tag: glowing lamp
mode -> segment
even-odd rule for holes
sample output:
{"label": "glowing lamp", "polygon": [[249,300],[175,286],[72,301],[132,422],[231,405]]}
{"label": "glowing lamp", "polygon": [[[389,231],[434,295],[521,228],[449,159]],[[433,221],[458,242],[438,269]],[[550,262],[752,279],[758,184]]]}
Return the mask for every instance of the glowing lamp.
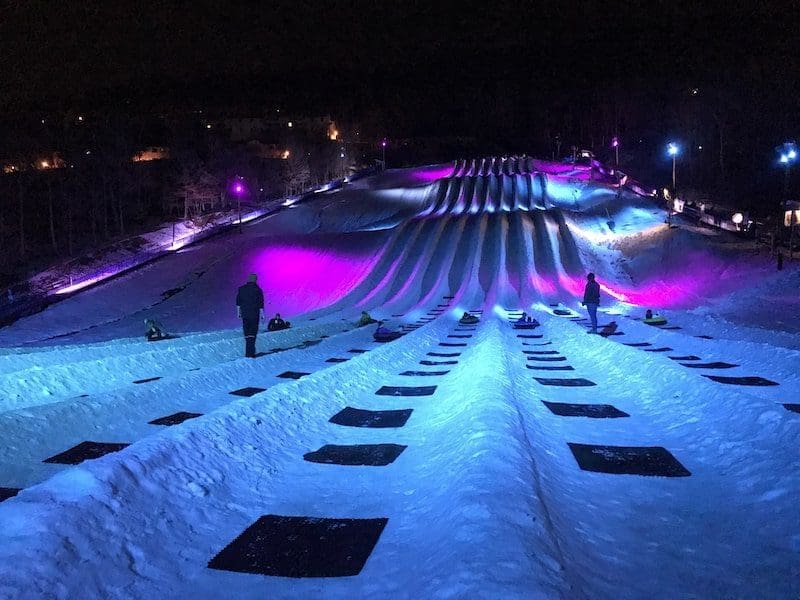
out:
{"label": "glowing lamp", "polygon": [[789,160],[793,160],[797,157],[797,153],[795,149],[790,149],[788,153],[787,152],[787,156]]}
{"label": "glowing lamp", "polygon": [[613,137],[611,142],[611,146],[616,149],[619,145],[619,140],[617,137]]}
{"label": "glowing lamp", "polygon": [[291,121],[289,121],[288,124],[287,124],[289,128],[292,128],[293,126],[293,122]]}
{"label": "glowing lamp", "polygon": [[744,219],[744,217],[742,213],[738,212],[732,216],[732,221],[733,223],[738,225],[742,223]]}
{"label": "glowing lamp", "polygon": [[233,190],[234,194],[239,195],[243,194],[244,192],[244,185],[240,182],[236,182],[233,186]]}
{"label": "glowing lamp", "polygon": [[386,140],[383,140],[381,145],[382,145],[383,149],[384,148],[388,145],[387,144]]}
{"label": "glowing lamp", "polygon": [[669,155],[674,157],[675,156],[679,153],[679,147],[676,143],[670,142],[667,147],[667,151]]}
{"label": "glowing lamp", "polygon": [[779,159],[782,164],[786,164],[789,162],[789,158],[787,154],[781,154],[780,159]]}

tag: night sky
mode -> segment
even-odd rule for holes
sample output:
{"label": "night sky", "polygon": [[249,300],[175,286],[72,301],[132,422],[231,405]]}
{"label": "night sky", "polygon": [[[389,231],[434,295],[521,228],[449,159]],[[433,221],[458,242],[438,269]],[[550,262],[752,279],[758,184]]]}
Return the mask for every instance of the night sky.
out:
{"label": "night sky", "polygon": [[[342,102],[371,103],[414,91],[432,98],[427,110],[447,111],[443,98],[459,105],[459,96],[498,82],[541,89],[543,93],[579,93],[588,87],[602,85],[630,87],[667,85],[676,79],[706,81],[734,77],[738,67],[755,64],[765,79],[784,78],[798,69],[797,3],[607,2],[496,2],[445,4],[433,2],[208,2],[127,2],[90,0],[78,2],[10,1],[0,24],[0,89],[3,111],[57,106],[76,102],[103,103],[125,98],[141,101],[155,97],[203,102],[211,98],[249,101],[267,97],[335,107]],[[718,9],[725,3],[737,8]]]}

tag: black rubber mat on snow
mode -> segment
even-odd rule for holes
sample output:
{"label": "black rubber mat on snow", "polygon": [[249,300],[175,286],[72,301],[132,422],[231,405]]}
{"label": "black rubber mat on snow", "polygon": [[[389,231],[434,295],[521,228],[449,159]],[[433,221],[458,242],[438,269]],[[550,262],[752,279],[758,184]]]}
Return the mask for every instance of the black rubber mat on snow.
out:
{"label": "black rubber mat on snow", "polygon": [[585,378],[569,378],[565,379],[559,378],[547,378],[533,377],[536,381],[543,385],[549,386],[568,387],[582,387],[595,386],[595,383]]}
{"label": "black rubber mat on snow", "polygon": [[796,413],[800,413],[800,404],[796,404],[788,403],[783,405],[788,410]]}
{"label": "black rubber mat on snow", "polygon": [[304,454],[304,460],[309,462],[350,466],[385,466],[394,462],[407,446],[394,444],[358,444],[356,445],[324,445],[318,450]]}
{"label": "black rubber mat on snow", "polygon": [[262,392],[267,390],[265,388],[253,387],[246,387],[240,389],[229,392],[231,395],[235,395],[245,397],[250,397],[254,395]]}
{"label": "black rubber mat on snow", "polygon": [[16,488],[12,488],[0,487],[0,502],[2,502],[17,495],[22,489]]}
{"label": "black rubber mat on snow", "polygon": [[714,369],[723,369],[734,368],[740,365],[725,362],[715,361],[716,362],[700,363],[681,363],[683,366],[691,368]]}
{"label": "black rubber mat on snow", "polygon": [[459,338],[464,339],[473,337],[471,336],[473,335],[460,334],[450,334],[446,337],[451,338]]}
{"label": "black rubber mat on snow", "polygon": [[664,330],[680,330],[683,328],[679,326],[662,326],[658,328]]}
{"label": "black rubber mat on snow", "polygon": [[560,316],[570,316],[574,314],[570,311],[565,310],[561,309],[554,309],[553,314]]}
{"label": "black rubber mat on snow", "polygon": [[375,392],[376,395],[397,396],[426,396],[433,395],[437,386],[384,386]]}
{"label": "black rubber mat on snow", "polygon": [[554,350],[537,350],[539,351],[531,350],[523,350],[522,353],[530,355],[558,355],[560,351]]}
{"label": "black rubber mat on snow", "polygon": [[564,356],[528,356],[527,359],[528,361],[547,362],[558,362],[565,361],[568,359]]}
{"label": "black rubber mat on snow", "polygon": [[331,363],[340,363],[348,361],[350,359],[344,358],[333,357],[328,359],[324,362]]}
{"label": "black rubber mat on snow", "polygon": [[402,376],[441,376],[450,372],[448,371],[415,371],[410,370],[399,373]]}
{"label": "black rubber mat on snow", "polygon": [[468,345],[465,343],[455,343],[445,342],[441,342],[440,341],[439,346],[448,347],[465,347]]}
{"label": "black rubber mat on snow", "polygon": [[701,360],[701,358],[697,356],[693,355],[687,355],[683,356],[671,356],[667,357],[672,360],[679,361],[692,361]]}
{"label": "black rubber mat on snow", "polygon": [[576,370],[571,366],[567,365],[536,365],[526,364],[527,368],[532,370],[547,371],[572,371]]}
{"label": "black rubber mat on snow", "polygon": [[88,460],[95,459],[111,453],[117,452],[130,445],[126,443],[105,443],[89,441],[84,441],[69,449],[63,452],[45,459],[43,462],[48,463],[76,465]]}
{"label": "black rubber mat on snow", "polygon": [[453,365],[458,364],[458,361],[435,361],[423,360],[418,363],[426,366],[434,366]]}
{"label": "black rubber mat on snow", "polygon": [[581,469],[587,471],[614,474],[629,474],[647,476],[676,477],[683,477],[691,474],[670,452],[661,447],[636,447],[593,445],[569,443],[570,448]]}
{"label": "black rubber mat on snow", "polygon": [[531,343],[523,342],[522,344],[523,346],[534,347],[538,347],[551,345],[554,343],[551,341],[546,341],[548,342],[535,343]]}
{"label": "black rubber mat on snow", "polygon": [[460,356],[460,352],[450,353],[429,352],[425,355],[435,357],[448,357],[446,358],[456,357]]}
{"label": "black rubber mat on snow", "polygon": [[572,417],[605,418],[616,418],[629,417],[630,415],[618,409],[612,405],[602,404],[587,404],[559,403],[543,401],[543,404],[553,413],[559,416]]}
{"label": "black rubber mat on snow", "polygon": [[705,335],[697,335],[694,337],[701,339],[708,339],[706,340],[715,339],[711,336]]}
{"label": "black rubber mat on snow", "polygon": [[412,413],[413,409],[371,411],[346,407],[328,420],[332,423],[344,426],[367,428],[399,428],[404,426]]}
{"label": "black rubber mat on snow", "polygon": [[280,378],[295,379],[299,379],[305,376],[311,374],[307,372],[302,372],[286,371],[276,376]]}
{"label": "black rubber mat on snow", "polygon": [[163,377],[157,376],[155,377],[154,377],[143,379],[133,381],[134,384],[141,384],[159,380]]}
{"label": "black rubber mat on snow", "polygon": [[652,344],[648,342],[638,342],[634,343],[622,343],[625,345],[631,347],[647,347],[652,346]]}
{"label": "black rubber mat on snow", "polygon": [[166,416],[150,421],[149,424],[156,425],[172,426],[180,424],[187,420],[196,418],[203,415],[200,413],[185,412],[181,411],[168,416]]}
{"label": "black rubber mat on snow", "polygon": [[751,386],[776,386],[780,384],[778,383],[758,376],[730,377],[704,374],[702,375],[716,382],[730,385]]}
{"label": "black rubber mat on snow", "polygon": [[362,519],[339,519],[291,516],[264,515],[240,534],[208,563],[209,568],[234,572],[295,578],[342,577],[358,575],[372,552],[388,520],[384,518]]}
{"label": "black rubber mat on snow", "polygon": [[517,338],[528,339],[539,339],[543,338],[543,334],[517,334],[516,336]]}
{"label": "black rubber mat on snow", "polygon": [[648,348],[644,349],[645,352],[649,352],[658,353],[664,352],[673,351],[673,348],[669,347],[662,347],[658,348]]}
{"label": "black rubber mat on snow", "polygon": [[351,349],[347,351],[350,353],[359,354],[367,352],[366,350],[362,349]]}

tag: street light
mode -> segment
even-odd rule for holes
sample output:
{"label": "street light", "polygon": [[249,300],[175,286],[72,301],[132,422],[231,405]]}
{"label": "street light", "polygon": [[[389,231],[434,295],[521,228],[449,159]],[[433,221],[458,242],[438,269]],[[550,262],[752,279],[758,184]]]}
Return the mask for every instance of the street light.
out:
{"label": "street light", "polygon": [[615,151],[615,166],[617,166],[618,168],[619,160],[619,147],[620,143],[618,137],[614,136],[612,139],[611,144]]}
{"label": "street light", "polygon": [[387,143],[386,139],[383,139],[381,144],[382,150],[382,159],[383,169],[386,170],[386,158],[385,160]]}
{"label": "street light", "polygon": [[779,161],[784,167],[785,172],[783,201],[788,201],[789,197],[789,176],[792,163],[794,163],[798,156],[798,151],[795,142],[789,141],[776,148],[779,154]]}
{"label": "street light", "polygon": [[673,194],[676,190],[676,158],[680,151],[679,147],[675,142],[670,142],[667,147],[668,155],[672,157],[672,182]]}
{"label": "street light", "polygon": [[236,176],[235,180],[232,185],[231,188],[233,195],[237,198],[238,218],[239,229],[240,233],[243,231],[242,226],[241,203],[241,199],[246,193],[246,188],[242,179],[240,176]]}

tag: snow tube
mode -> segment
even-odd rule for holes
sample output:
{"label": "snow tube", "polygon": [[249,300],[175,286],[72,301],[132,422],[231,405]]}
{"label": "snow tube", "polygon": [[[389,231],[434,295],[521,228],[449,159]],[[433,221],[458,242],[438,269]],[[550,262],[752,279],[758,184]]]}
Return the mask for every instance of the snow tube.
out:
{"label": "snow tube", "polygon": [[401,337],[403,333],[397,332],[389,332],[387,333],[375,333],[373,337],[376,342],[388,342],[393,341]]}
{"label": "snow tube", "polygon": [[471,316],[467,318],[462,317],[459,321],[460,324],[476,324],[479,322],[479,318],[474,316]]}
{"label": "snow tube", "polygon": [[516,329],[534,329],[539,326],[539,322],[526,322],[524,323],[514,323],[513,328]]}
{"label": "snow tube", "polygon": [[643,319],[643,322],[648,325],[659,326],[667,324],[667,318],[660,316],[655,316],[649,319]]}
{"label": "snow tube", "polygon": [[163,334],[159,337],[148,337],[146,338],[148,342],[155,342],[179,338],[180,336],[168,334]]}

